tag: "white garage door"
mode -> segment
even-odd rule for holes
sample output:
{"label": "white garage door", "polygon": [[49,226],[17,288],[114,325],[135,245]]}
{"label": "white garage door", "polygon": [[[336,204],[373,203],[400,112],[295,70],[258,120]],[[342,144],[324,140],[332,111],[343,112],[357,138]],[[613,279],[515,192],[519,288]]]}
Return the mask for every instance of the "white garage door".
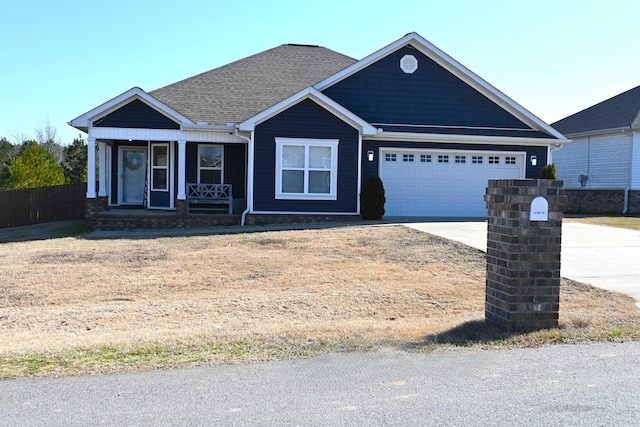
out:
{"label": "white garage door", "polygon": [[508,152],[474,152],[419,150],[381,149],[380,168],[380,176],[383,182],[386,196],[385,215],[394,216],[482,217],[488,215],[484,199],[485,190],[489,179],[519,179],[524,177],[524,154]]}

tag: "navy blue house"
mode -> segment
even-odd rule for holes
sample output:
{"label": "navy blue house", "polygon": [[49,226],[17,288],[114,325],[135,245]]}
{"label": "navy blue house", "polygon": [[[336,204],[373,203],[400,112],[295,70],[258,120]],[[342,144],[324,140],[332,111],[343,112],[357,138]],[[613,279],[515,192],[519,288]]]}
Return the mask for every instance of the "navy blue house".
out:
{"label": "navy blue house", "polygon": [[136,87],[69,122],[89,135],[89,182],[86,198],[103,200],[109,209],[129,206],[183,212],[193,203],[229,204],[229,213],[248,215],[358,215],[360,211],[359,191],[370,176],[377,175],[382,179],[388,199],[385,208],[387,216],[484,217],[487,211],[482,197],[489,178],[538,178],[542,167],[551,162],[551,152],[567,140],[558,132],[416,33],[411,33],[359,61],[323,47],[304,45],[283,45],[148,93]]}

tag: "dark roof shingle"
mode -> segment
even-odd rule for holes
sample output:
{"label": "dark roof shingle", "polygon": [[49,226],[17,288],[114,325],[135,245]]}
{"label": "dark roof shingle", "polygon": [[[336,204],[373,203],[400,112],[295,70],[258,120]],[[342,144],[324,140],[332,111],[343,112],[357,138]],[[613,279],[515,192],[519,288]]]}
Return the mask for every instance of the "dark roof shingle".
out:
{"label": "dark roof shingle", "polygon": [[152,96],[189,118],[194,122],[207,122],[211,125],[225,125],[230,122],[239,123],[274,105],[305,88],[311,86],[356,62],[355,59],[323,47],[315,46],[285,44],[245,58],[150,92]]}
{"label": "dark roof shingle", "polygon": [[553,123],[551,126],[566,135],[592,131],[628,127],[632,125],[640,113],[640,85],[627,91]]}

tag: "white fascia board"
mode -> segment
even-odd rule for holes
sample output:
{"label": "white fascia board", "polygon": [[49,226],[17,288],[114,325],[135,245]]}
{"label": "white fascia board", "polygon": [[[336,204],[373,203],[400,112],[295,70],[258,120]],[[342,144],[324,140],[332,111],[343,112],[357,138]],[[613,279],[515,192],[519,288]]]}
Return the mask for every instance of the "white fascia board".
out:
{"label": "white fascia board", "polygon": [[241,131],[254,131],[256,126],[261,123],[300,102],[306,99],[311,99],[318,104],[354,127],[359,129],[363,135],[373,135],[377,133],[376,128],[364,120],[322,93],[311,87],[308,87],[264,111],[239,124],[237,128]]}
{"label": "white fascia board", "polygon": [[144,91],[138,87],[134,87],[129,90],[104,103],[97,107],[72,120],[68,124],[74,127],[87,129],[91,126],[93,121],[99,117],[106,115],[135,99],[141,100],[169,118],[183,124],[193,124],[193,122],[184,116]]}
{"label": "white fascia board", "polygon": [[580,138],[584,137],[602,135],[623,133],[627,132],[640,131],[640,126],[633,126],[629,127],[620,127],[605,129],[598,129],[590,131],[570,133],[569,132],[566,136],[570,138]]}
{"label": "white fascia board", "polygon": [[355,63],[343,70],[316,84],[314,88],[321,91],[350,76],[404,46],[410,44],[431,59],[491,100],[533,128],[546,132],[561,140],[566,139],[563,135],[490,84],[476,74],[415,32],[411,32],[398,40]]}
{"label": "white fascia board", "polygon": [[432,142],[478,144],[511,145],[522,145],[545,146],[556,144],[563,144],[570,141],[565,138],[561,140],[550,138],[503,137],[474,135],[444,134],[410,133],[396,132],[383,132],[368,138],[366,140],[377,141],[395,141],[418,142]]}

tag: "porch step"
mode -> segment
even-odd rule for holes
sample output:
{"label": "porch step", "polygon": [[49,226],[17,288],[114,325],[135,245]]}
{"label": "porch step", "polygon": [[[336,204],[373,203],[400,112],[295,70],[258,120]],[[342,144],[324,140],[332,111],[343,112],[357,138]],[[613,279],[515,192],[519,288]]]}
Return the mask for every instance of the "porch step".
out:
{"label": "porch step", "polygon": [[92,230],[114,231],[125,230],[152,230],[175,229],[188,229],[233,226],[239,226],[241,221],[241,215],[215,214],[192,214],[185,216],[167,213],[157,214],[151,214],[147,211],[143,214],[132,213],[124,211],[115,213],[113,210],[102,213],[98,213],[96,217],[87,221],[88,228]]}

